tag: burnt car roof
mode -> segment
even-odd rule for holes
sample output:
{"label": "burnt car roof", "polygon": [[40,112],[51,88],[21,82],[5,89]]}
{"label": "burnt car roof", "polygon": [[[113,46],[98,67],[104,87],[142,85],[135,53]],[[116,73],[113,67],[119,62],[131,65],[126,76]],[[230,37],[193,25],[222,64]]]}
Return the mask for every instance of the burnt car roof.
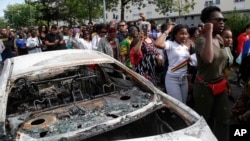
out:
{"label": "burnt car roof", "polygon": [[66,50],[52,51],[34,54],[25,55],[12,58],[11,59],[13,66],[12,65],[13,70],[12,71],[12,76],[21,75],[25,73],[38,70],[42,70],[48,68],[54,68],[62,66],[68,66],[80,64],[103,63],[110,63],[115,61],[116,60],[102,53],[95,51],[81,50],[77,49],[73,49],[71,50]]}

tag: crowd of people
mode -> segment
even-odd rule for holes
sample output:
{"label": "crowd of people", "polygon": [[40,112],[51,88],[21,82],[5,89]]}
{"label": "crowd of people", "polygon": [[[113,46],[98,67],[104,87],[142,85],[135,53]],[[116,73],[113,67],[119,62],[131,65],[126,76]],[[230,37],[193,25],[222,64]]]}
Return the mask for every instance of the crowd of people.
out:
{"label": "crowd of people", "polygon": [[[242,64],[249,66],[245,61],[250,51],[250,25],[247,25],[242,33],[238,38],[238,44],[236,53],[232,50],[233,40],[232,41],[233,34],[231,29],[225,26],[226,19],[219,8],[215,6],[211,6],[203,9],[200,18],[202,23],[195,27],[188,27],[187,25],[177,24],[167,21],[159,27],[156,26],[156,21],[152,20],[148,21],[142,12],[140,15],[142,18],[135,22],[127,22],[123,20],[118,22],[112,21],[107,24],[94,24],[90,22],[86,25],[71,28],[67,26],[58,27],[57,25],[53,25],[49,28],[44,24],[37,29],[33,28],[29,30],[21,28],[15,31],[8,29],[1,29],[0,40],[1,61],[16,56],[47,51],[66,49],[83,49],[100,51],[120,61],[129,68],[133,70],[152,82],[155,86],[160,88],[169,95],[190,106],[195,109],[198,113],[204,117],[219,140],[227,140],[227,135],[230,110],[228,104],[228,96],[232,96],[232,89],[228,79],[231,70],[234,63],[235,58],[241,54]],[[244,77],[244,91],[233,107],[232,112],[241,122],[250,122],[250,109],[247,104],[250,99],[250,77],[246,74],[247,78]],[[238,72],[238,82],[242,79],[241,72],[246,68],[241,68]]]}

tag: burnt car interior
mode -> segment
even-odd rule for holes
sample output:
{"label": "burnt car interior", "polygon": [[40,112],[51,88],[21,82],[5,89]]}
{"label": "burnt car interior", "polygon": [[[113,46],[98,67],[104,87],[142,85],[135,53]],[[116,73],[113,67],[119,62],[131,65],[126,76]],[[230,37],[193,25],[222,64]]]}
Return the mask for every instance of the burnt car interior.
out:
{"label": "burnt car interior", "polygon": [[[92,141],[100,140],[104,141],[109,140],[124,139],[149,136],[170,132],[187,127],[187,123],[179,116],[162,104],[148,110],[139,115],[133,116],[129,114],[139,110],[146,106],[153,101],[157,101],[156,95],[147,87],[115,64],[109,63],[105,64],[93,64],[53,69],[43,74],[33,74],[25,75],[17,79],[12,81],[11,88],[10,93],[9,91],[6,118],[6,130],[10,140],[19,138],[22,133],[36,139],[57,136],[61,134],[70,132],[81,131],[81,134],[77,134],[63,139],[68,140],[88,140]],[[123,117],[118,121],[119,117]]]}

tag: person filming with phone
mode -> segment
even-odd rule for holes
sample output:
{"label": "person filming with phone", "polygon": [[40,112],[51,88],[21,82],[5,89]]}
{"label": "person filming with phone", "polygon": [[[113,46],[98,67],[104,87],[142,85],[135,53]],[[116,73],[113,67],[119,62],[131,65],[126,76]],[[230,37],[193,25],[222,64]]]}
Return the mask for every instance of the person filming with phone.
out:
{"label": "person filming with phone", "polygon": [[155,67],[158,65],[162,65],[162,61],[163,61],[162,57],[155,46],[154,45],[153,38],[152,40],[149,36],[151,30],[151,26],[149,22],[141,22],[139,26],[140,32],[139,34],[139,38],[135,38],[131,43],[130,48],[130,59],[133,70],[135,71],[149,80],[155,85],[157,85],[157,80],[155,72]]}

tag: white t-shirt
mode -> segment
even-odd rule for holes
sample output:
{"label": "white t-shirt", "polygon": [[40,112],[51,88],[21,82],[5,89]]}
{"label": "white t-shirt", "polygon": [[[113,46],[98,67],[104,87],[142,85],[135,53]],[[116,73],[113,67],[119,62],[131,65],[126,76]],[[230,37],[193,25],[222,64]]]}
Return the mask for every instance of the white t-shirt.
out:
{"label": "white t-shirt", "polygon": [[166,42],[165,40],[165,49],[167,53],[168,59],[169,64],[167,73],[172,74],[176,74],[180,75],[188,73],[187,72],[187,64],[190,57],[189,48],[185,45],[181,45],[174,41],[167,40]]}
{"label": "white t-shirt", "polygon": [[64,34],[63,39],[65,42],[69,39],[69,36],[65,35]]}
{"label": "white t-shirt", "polygon": [[42,52],[41,48],[34,48],[32,47],[34,47],[38,46],[36,47],[40,46],[38,45],[42,43],[41,40],[36,37],[32,38],[34,37],[29,37],[27,40],[26,46],[29,48],[33,48],[33,49],[29,50],[28,52],[29,54]]}
{"label": "white t-shirt", "polygon": [[65,42],[67,49],[72,49],[73,47],[72,41],[73,41],[72,37],[65,35],[64,34],[63,39]]}
{"label": "white t-shirt", "polygon": [[97,50],[98,48],[98,44],[101,38],[99,35],[95,35],[92,40],[92,48],[93,50]]}
{"label": "white t-shirt", "polygon": [[81,49],[85,49],[92,50],[92,45],[91,41],[89,42],[88,42],[82,38],[79,38],[78,43],[79,41],[79,48]]}
{"label": "white t-shirt", "polygon": [[70,39],[69,36],[64,35],[63,38],[64,42],[65,40],[66,47],[67,47],[69,43],[68,40]]}

